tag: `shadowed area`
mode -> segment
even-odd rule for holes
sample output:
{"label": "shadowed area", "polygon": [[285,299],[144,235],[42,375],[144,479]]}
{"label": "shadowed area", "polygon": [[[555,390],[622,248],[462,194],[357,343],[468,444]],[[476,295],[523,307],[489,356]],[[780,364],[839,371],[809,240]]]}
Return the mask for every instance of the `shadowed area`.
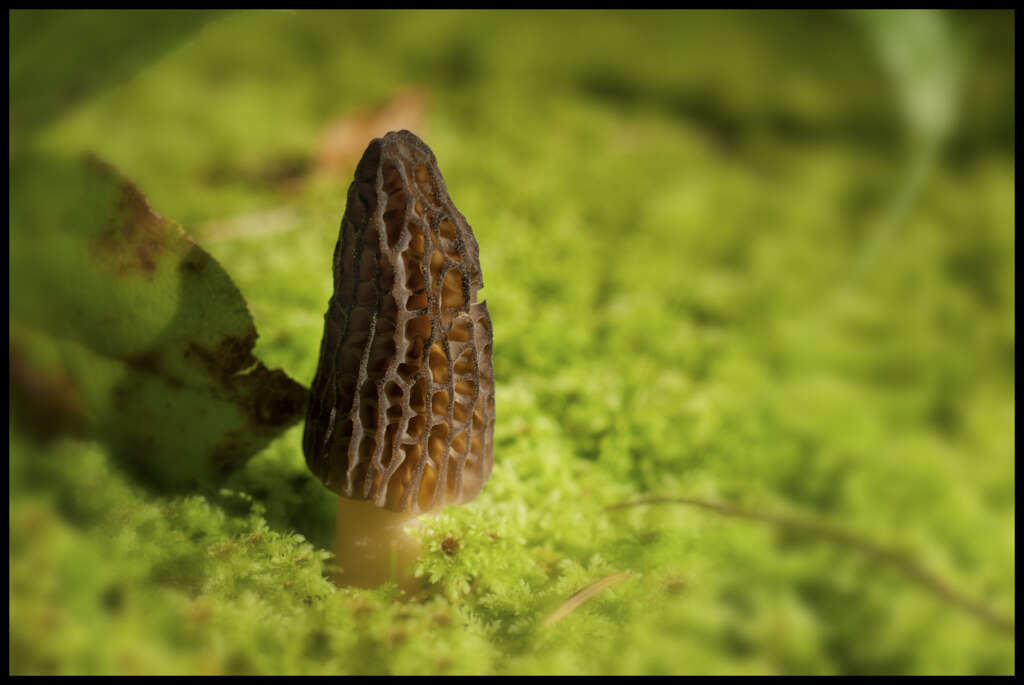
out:
{"label": "shadowed area", "polygon": [[22,147],[34,132],[56,116],[98,91],[121,82],[157,59],[219,14],[211,11],[179,11],[170,13],[142,10],[114,13],[107,11],[86,11],[10,10],[9,15],[10,59],[9,70],[10,109],[9,113],[12,148]]}

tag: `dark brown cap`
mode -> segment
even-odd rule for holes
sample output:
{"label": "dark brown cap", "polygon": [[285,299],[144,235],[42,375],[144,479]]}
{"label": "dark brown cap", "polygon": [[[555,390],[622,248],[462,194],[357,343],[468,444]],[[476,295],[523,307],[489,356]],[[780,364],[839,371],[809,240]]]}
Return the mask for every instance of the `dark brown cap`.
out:
{"label": "dark brown cap", "polygon": [[477,243],[468,223],[452,202],[432,151],[416,135],[404,130],[372,140],[357,167],[334,255],[334,292],[327,311],[318,369],[313,383],[303,442],[307,466],[334,492],[351,498],[372,500],[378,506],[397,511],[424,511],[473,499],[489,477],[493,463],[494,394],[491,323],[485,303],[475,301],[483,283]]}

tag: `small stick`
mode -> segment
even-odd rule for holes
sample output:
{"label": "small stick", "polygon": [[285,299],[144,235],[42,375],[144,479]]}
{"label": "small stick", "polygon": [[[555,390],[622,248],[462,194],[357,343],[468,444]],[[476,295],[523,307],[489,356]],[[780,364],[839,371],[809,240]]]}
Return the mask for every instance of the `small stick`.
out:
{"label": "small stick", "polygon": [[674,497],[648,497],[604,507],[606,511],[610,511],[651,504],[668,503],[690,505],[713,511],[723,515],[765,522],[800,532],[810,536],[829,540],[838,544],[855,549],[867,556],[895,568],[939,598],[965,611],[990,627],[1014,636],[1013,618],[1000,615],[993,609],[965,595],[906,555],[904,551],[897,548],[881,545],[871,540],[826,523],[798,519],[793,517],[755,512],[741,509],[731,505],[692,498]]}
{"label": "small stick", "polygon": [[544,619],[542,626],[549,626],[559,621],[583,604],[606,588],[630,578],[633,574],[628,571],[610,575],[597,581],[574,594],[566,601]]}

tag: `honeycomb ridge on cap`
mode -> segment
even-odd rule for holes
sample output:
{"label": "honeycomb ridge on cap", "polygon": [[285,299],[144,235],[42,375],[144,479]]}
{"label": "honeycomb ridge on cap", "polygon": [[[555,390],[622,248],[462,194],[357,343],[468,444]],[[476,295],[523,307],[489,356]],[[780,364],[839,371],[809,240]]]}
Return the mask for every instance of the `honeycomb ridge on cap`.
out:
{"label": "honeycomb ridge on cap", "polygon": [[377,506],[396,511],[420,512],[473,500],[489,477],[493,464],[494,393],[491,322],[485,303],[476,301],[477,292],[483,285],[478,246],[470,226],[452,202],[431,149],[413,133],[403,130],[372,140],[359,163],[350,187],[333,260],[334,290],[328,306],[317,372],[312,387],[303,441],[306,464],[330,490],[350,498],[372,500]]}

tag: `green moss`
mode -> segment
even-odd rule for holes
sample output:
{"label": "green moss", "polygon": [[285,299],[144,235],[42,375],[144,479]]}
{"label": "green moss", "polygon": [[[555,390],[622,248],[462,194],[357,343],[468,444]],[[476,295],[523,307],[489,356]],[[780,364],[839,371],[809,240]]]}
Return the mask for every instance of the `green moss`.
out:
{"label": "green moss", "polygon": [[[330,281],[330,261],[349,177],[311,176],[280,185],[262,171],[312,154],[328,121],[415,85],[428,97],[420,134],[435,151],[454,200],[477,234],[495,335],[498,416],[494,474],[476,501],[426,521],[417,571],[430,588],[418,596],[331,586],[333,498],[304,467],[298,426],[277,438],[228,481],[186,496],[168,497],[138,486],[98,443],[63,439],[39,446],[12,421],[10,444],[10,673],[523,674],[840,673],[1012,673],[1014,640],[882,562],[851,548],[697,508],[667,504],[608,511],[608,505],[646,495],[697,497],[830,522],[882,544],[898,546],[961,593],[1008,617],[1014,614],[1013,355],[1013,153],[1005,138],[1006,111],[1012,111],[1012,48],[965,51],[965,90],[988,95],[960,99],[959,127],[908,203],[898,203],[914,155],[899,98],[859,24],[838,13],[250,13],[221,16],[126,81],[109,80],[38,125],[35,149],[60,158],[93,150],[139,184],[156,212],[180,222],[223,266],[245,297],[260,335],[255,354],[303,382],[313,379]],[[992,36],[969,46],[1005,46],[1003,24],[985,13],[950,15],[951,36]],[[542,621],[579,589],[622,570],[634,573],[550,626]],[[90,31],[117,33],[121,15],[109,14]]]}

